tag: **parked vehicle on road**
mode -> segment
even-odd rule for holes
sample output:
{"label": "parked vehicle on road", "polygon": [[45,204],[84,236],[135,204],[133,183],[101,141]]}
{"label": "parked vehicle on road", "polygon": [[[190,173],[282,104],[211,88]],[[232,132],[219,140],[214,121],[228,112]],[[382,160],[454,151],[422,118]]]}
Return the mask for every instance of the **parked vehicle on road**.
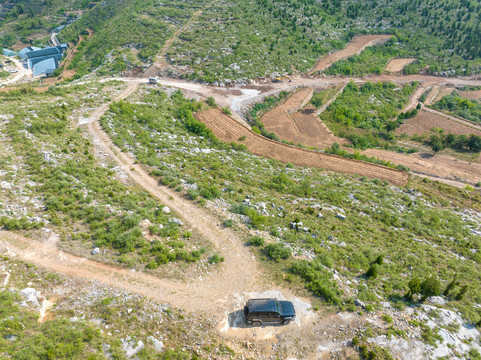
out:
{"label": "parked vehicle on road", "polygon": [[292,302],[288,301],[280,301],[273,298],[266,298],[264,299],[252,299],[248,300],[244,308],[244,313],[248,324],[255,326],[259,326],[263,324],[280,324],[287,325],[297,317]]}
{"label": "parked vehicle on road", "polygon": [[149,84],[156,84],[158,83],[158,79],[155,77],[150,77],[149,80]]}

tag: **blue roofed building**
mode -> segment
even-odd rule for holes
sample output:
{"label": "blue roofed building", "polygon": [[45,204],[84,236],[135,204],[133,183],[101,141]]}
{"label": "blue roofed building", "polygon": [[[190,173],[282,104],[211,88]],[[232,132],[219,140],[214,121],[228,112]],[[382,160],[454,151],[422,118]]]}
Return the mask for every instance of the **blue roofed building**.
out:
{"label": "blue roofed building", "polygon": [[38,62],[34,65],[32,69],[33,75],[34,77],[43,75],[48,76],[52,74],[57,68],[58,64],[54,58],[47,58],[43,60]]}
{"label": "blue roofed building", "polygon": [[28,68],[32,70],[34,76],[47,76],[53,73],[59,66],[64,53],[67,50],[68,46],[67,44],[62,44],[59,46],[54,46],[43,48],[44,49],[33,47],[27,47],[21,50],[19,54],[23,60],[24,59]]}
{"label": "blue roofed building", "polygon": [[27,59],[26,58],[26,54],[29,52],[34,51],[42,49],[37,47],[31,46],[24,48],[18,52],[18,53],[23,60]]}
{"label": "blue roofed building", "polygon": [[3,55],[6,56],[11,56],[9,57],[15,56],[20,54],[14,51],[10,50],[4,48],[3,51]]}

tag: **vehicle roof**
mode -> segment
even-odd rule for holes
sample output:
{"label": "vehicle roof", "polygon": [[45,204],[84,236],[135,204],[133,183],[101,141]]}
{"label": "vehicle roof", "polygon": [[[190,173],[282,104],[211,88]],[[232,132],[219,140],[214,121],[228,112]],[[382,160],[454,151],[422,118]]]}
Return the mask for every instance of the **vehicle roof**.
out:
{"label": "vehicle roof", "polygon": [[278,310],[277,303],[276,299],[270,298],[266,298],[264,299],[252,299],[248,300],[247,305],[249,309],[250,312],[277,312]]}

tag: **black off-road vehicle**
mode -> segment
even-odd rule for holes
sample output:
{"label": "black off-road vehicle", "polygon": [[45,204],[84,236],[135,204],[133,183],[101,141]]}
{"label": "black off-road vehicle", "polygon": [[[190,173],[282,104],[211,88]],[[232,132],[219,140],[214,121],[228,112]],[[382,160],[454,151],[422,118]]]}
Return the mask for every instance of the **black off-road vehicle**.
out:
{"label": "black off-road vehicle", "polygon": [[254,326],[259,326],[265,323],[270,324],[282,324],[286,325],[295,319],[296,316],[293,304],[289,301],[281,301],[271,298],[267,298],[265,299],[254,299],[248,300],[244,308],[244,313],[246,317],[246,322]]}

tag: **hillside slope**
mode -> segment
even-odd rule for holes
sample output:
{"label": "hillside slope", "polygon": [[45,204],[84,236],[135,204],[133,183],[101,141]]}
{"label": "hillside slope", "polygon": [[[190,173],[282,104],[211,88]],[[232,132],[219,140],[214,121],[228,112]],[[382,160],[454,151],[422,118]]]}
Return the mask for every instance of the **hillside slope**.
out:
{"label": "hillside slope", "polygon": [[[481,52],[480,27],[481,5],[479,1],[425,1],[409,0],[404,2],[362,1],[355,3],[338,0],[326,0],[322,2],[294,0],[281,1],[261,0],[213,1],[193,1],[180,6],[174,1],[156,3],[150,0],[133,2],[106,0],[98,5],[61,35],[70,40],[87,27],[93,28],[97,33],[83,52],[86,67],[96,67],[106,62],[105,55],[116,49],[130,49],[133,56],[148,65],[169,36],[184,25],[195,12],[202,9],[200,16],[177,37],[166,56],[178,75],[210,82],[217,80],[251,78],[269,73],[293,72],[293,68],[305,72],[312,68],[318,58],[334,50],[342,48],[354,35],[362,33],[381,33],[394,34],[395,38],[385,47],[380,46],[366,58],[355,60],[368,64],[383,54],[379,68],[383,69],[391,57],[414,57],[419,60],[408,66],[407,72],[423,71],[433,73],[448,71],[452,74],[468,74],[481,72]],[[112,67],[116,71],[125,69]]]}

